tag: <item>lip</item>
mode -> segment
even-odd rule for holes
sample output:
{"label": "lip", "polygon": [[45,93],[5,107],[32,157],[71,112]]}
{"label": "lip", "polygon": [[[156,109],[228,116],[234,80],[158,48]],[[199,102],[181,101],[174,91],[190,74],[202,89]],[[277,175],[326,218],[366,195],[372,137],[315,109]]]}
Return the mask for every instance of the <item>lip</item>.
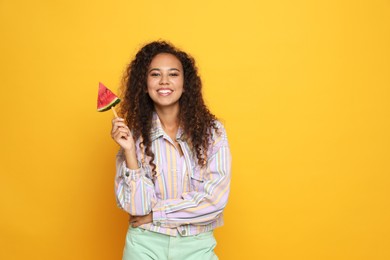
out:
{"label": "lip", "polygon": [[161,88],[157,90],[157,93],[161,96],[168,96],[173,93],[173,90],[169,88]]}

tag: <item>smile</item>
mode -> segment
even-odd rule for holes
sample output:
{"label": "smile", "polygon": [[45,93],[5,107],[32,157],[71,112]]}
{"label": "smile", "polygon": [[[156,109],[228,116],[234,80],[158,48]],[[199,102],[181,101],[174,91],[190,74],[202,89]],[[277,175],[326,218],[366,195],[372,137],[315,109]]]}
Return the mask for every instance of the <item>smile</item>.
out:
{"label": "smile", "polygon": [[173,90],[165,88],[161,88],[163,89],[158,89],[157,91],[159,95],[166,96],[170,95],[173,91]]}

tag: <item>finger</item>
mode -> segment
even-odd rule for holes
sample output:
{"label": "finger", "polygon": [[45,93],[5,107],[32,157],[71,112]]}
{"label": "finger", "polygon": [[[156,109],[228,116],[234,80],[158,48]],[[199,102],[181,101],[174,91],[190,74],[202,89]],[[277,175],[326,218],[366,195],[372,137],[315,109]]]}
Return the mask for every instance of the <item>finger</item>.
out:
{"label": "finger", "polygon": [[125,122],[123,118],[114,118],[112,121],[112,127],[113,127],[119,123],[124,123]]}
{"label": "finger", "polygon": [[135,228],[136,228],[140,226],[141,225],[143,224],[139,222],[136,222],[131,225]]}
{"label": "finger", "polygon": [[114,132],[118,131],[118,129],[124,130],[125,131],[130,132],[130,129],[126,126],[117,126],[119,127],[114,126],[111,132],[111,133],[115,133]]}
{"label": "finger", "polygon": [[119,133],[126,133],[127,135],[131,135],[131,131],[127,128],[123,127],[120,127],[118,128],[111,132],[113,133],[110,134],[115,135]]}
{"label": "finger", "polygon": [[121,122],[117,122],[113,124],[112,128],[112,132],[116,131],[118,128],[124,128],[130,130],[129,128],[125,123]]}
{"label": "finger", "polygon": [[123,127],[127,128],[129,127],[125,124],[127,123],[121,122],[115,122],[113,125],[113,127]]}
{"label": "finger", "polygon": [[117,117],[113,119],[112,120],[112,124],[116,123],[117,122],[124,122],[125,120],[123,118]]}
{"label": "finger", "polygon": [[139,220],[139,218],[137,217],[133,218],[130,220],[130,222],[133,227],[137,225],[140,225]]}
{"label": "finger", "polygon": [[114,139],[123,137],[127,137],[126,138],[131,136],[131,134],[129,130],[123,129],[119,129],[112,134],[113,138]]}
{"label": "finger", "polygon": [[118,132],[117,133],[112,135],[112,139],[114,139],[118,144],[120,140],[124,137],[126,136],[122,133]]}
{"label": "finger", "polygon": [[129,136],[127,133],[119,132],[118,133],[114,135],[113,139],[118,142],[119,140],[123,139],[127,140]]}
{"label": "finger", "polygon": [[112,139],[117,140],[118,140],[119,137],[120,139],[120,135],[121,133],[120,132],[116,130],[115,132],[111,134]]}

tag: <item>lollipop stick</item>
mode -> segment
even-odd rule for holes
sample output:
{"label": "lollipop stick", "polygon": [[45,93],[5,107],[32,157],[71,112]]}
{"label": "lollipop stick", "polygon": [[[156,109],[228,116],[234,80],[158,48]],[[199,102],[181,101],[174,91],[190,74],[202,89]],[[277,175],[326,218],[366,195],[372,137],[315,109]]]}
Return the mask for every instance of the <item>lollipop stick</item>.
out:
{"label": "lollipop stick", "polygon": [[111,108],[115,116],[115,118],[118,118],[117,112],[116,111],[113,105]]}

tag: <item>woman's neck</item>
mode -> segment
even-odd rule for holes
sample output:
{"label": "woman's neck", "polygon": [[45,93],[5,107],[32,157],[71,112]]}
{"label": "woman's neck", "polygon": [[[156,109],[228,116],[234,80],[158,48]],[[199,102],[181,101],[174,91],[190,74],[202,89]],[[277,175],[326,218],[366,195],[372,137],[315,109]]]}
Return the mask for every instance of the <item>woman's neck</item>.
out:
{"label": "woman's neck", "polygon": [[161,122],[163,129],[167,132],[171,132],[167,134],[176,134],[179,126],[179,121],[178,117],[179,111],[179,107],[177,106],[173,106],[175,107],[167,107],[161,108],[157,107],[155,108]]}
{"label": "woman's neck", "polygon": [[183,156],[183,152],[176,138],[179,126],[179,121],[178,117],[179,113],[179,106],[173,106],[171,107],[166,107],[162,108],[156,107],[155,108],[160,120],[162,127],[166,134],[168,134],[176,148],[181,156]]}

